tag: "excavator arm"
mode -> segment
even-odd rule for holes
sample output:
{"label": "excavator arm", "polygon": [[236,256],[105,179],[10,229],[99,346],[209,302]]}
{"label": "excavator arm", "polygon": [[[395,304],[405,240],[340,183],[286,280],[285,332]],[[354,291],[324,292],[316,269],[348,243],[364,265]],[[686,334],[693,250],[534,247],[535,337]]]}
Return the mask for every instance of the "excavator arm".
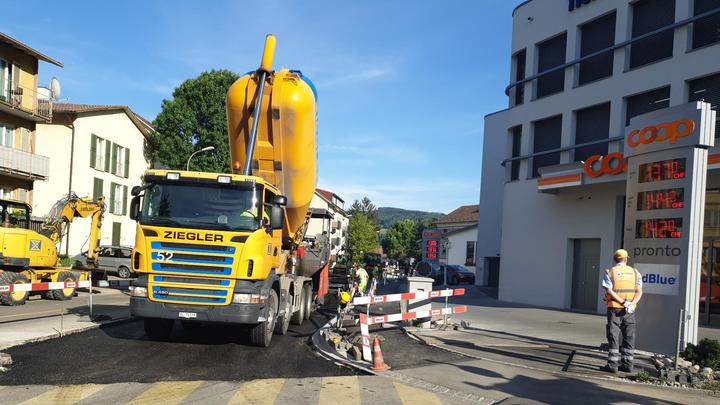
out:
{"label": "excavator arm", "polygon": [[101,236],[101,229],[103,216],[106,208],[105,202],[105,198],[101,197],[96,201],[88,197],[81,198],[74,193],[70,193],[56,202],[48,214],[42,227],[41,233],[48,237],[55,243],[59,243],[66,231],[67,224],[71,222],[78,217],[84,218],[91,217],[91,229],[88,243],[87,264],[96,268],[98,261],[100,240]]}

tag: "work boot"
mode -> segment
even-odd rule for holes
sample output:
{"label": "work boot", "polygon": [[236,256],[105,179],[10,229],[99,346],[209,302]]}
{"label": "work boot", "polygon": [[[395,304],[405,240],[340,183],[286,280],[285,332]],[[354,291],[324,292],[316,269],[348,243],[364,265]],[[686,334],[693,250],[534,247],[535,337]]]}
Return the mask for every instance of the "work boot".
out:
{"label": "work boot", "polygon": [[615,374],[619,371],[618,370],[617,366],[607,364],[601,367],[600,366],[600,371],[608,372],[611,373]]}
{"label": "work boot", "polygon": [[632,373],[634,369],[632,365],[623,364],[619,366],[619,371],[625,372],[628,373]]}

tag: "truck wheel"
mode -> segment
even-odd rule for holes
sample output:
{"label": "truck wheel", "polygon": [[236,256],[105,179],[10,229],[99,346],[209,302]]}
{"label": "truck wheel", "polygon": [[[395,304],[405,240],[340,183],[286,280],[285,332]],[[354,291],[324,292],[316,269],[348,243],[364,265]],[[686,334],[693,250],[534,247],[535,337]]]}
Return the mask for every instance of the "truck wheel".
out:
{"label": "truck wheel", "polygon": [[[75,292],[76,288],[67,288],[59,290],[53,290],[49,291],[49,298],[57,300],[70,300],[73,296]],[[56,282],[77,282],[77,278],[73,273],[66,271],[62,271],[58,274]]]}
{"label": "truck wheel", "polygon": [[170,319],[144,318],[144,329],[146,333],[147,337],[153,340],[166,340],[170,335],[172,331],[174,324],[174,320]]}
{"label": "truck wheel", "polygon": [[310,284],[306,284],[304,287],[305,293],[305,320],[309,320],[312,312],[313,296],[312,286]]}
{"label": "truck wheel", "polygon": [[120,266],[118,269],[118,276],[121,278],[126,279],[130,278],[131,274],[132,274],[129,268],[125,266]]}
{"label": "truck wheel", "polygon": [[[0,294],[0,304],[8,306],[13,306],[24,305],[29,295],[29,291],[18,291],[13,293],[8,292]],[[0,274],[0,285],[13,284],[29,284],[29,279],[24,274],[7,271],[2,271]]]}
{"label": "truck wheel", "polygon": [[306,295],[306,291],[303,287],[299,302],[299,307],[297,311],[292,314],[291,322],[296,325],[301,325],[305,318],[305,312],[306,304],[305,306]]}
{"label": "truck wheel", "polygon": [[275,334],[284,335],[287,333],[289,326],[292,314],[292,298],[288,290],[288,296],[287,296],[284,304],[285,308],[284,315],[278,315],[275,326],[274,331]]}
{"label": "truck wheel", "polygon": [[274,290],[270,290],[268,297],[268,318],[254,327],[250,331],[250,341],[252,345],[260,347],[268,347],[270,344],[275,326],[278,306],[278,299],[277,294]]}

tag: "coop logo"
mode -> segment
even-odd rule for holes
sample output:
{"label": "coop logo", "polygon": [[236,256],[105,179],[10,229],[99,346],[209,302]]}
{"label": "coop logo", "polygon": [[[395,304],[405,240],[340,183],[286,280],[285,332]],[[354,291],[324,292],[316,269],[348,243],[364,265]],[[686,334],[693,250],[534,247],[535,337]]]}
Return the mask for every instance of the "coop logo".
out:
{"label": "coop logo", "polygon": [[695,126],[694,121],[687,119],[678,119],[678,120],[645,127],[641,129],[637,129],[630,132],[627,137],[627,146],[634,148],[642,144],[647,145],[656,142],[668,141],[671,144],[675,144],[679,138],[687,137],[694,132]]}
{"label": "coop logo", "polygon": [[655,284],[660,285],[675,285],[677,282],[677,278],[672,276],[667,276],[655,273],[650,274],[646,274],[642,276],[643,284],[651,285]]}
{"label": "coop logo", "polygon": [[590,156],[585,160],[584,169],[585,174],[589,177],[595,178],[604,175],[617,175],[627,170],[627,163],[623,154],[619,152],[614,152],[605,156],[597,155]]}

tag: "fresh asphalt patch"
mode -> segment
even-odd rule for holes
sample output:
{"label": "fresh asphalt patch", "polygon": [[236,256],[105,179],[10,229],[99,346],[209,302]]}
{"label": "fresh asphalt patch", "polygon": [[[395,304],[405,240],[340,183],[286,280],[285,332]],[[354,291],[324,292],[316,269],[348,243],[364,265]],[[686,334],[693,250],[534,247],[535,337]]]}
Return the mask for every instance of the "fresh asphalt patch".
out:
{"label": "fresh asphalt patch", "polygon": [[309,340],[314,331],[327,322],[328,317],[316,311],[310,319],[299,326],[292,324],[286,336],[275,335],[269,348],[254,347],[249,344],[243,329],[236,327],[202,325],[198,328],[186,329],[178,321],[169,341],[153,341],[146,338],[141,321],[127,322],[51,340],[14,347],[7,350],[15,362],[8,371],[0,374],[0,385],[52,384],[61,385],[94,383],[101,384],[128,382],[186,381],[197,380],[236,381],[265,378],[297,378],[354,375],[355,371],[337,365],[317,355]]}

